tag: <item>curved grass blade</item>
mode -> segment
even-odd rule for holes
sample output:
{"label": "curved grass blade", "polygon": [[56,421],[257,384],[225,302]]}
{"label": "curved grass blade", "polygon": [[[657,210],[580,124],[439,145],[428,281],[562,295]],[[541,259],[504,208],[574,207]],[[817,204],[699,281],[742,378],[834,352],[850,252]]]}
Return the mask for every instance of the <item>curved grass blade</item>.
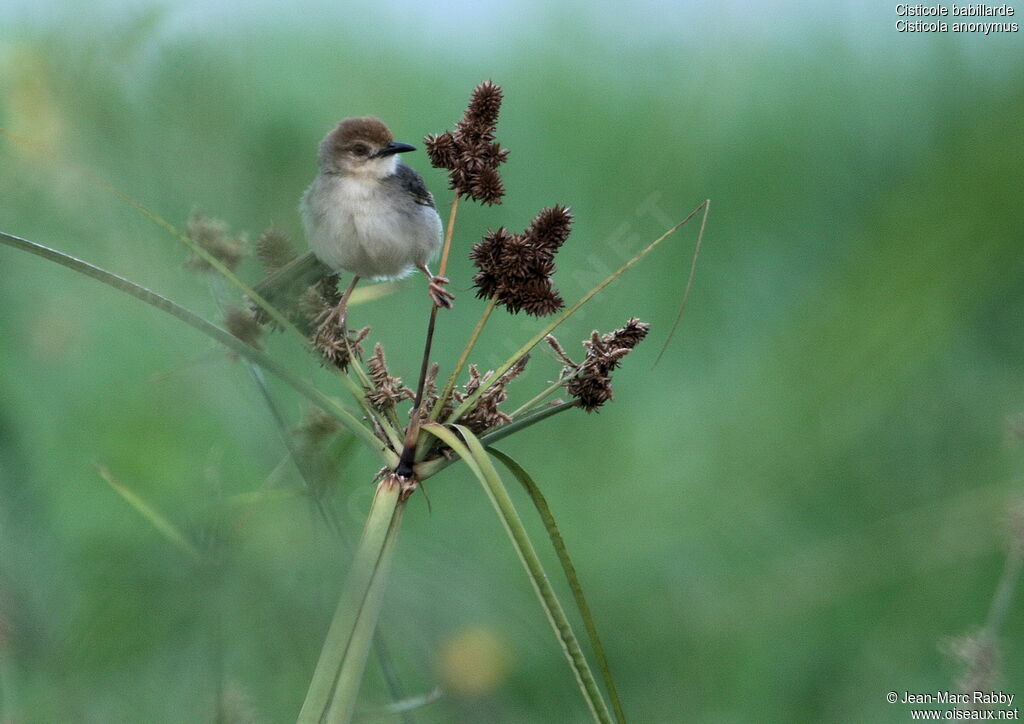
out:
{"label": "curved grass blade", "polygon": [[165,538],[195,561],[200,562],[204,561],[204,556],[186,536],[171,522],[136,493],[118,480],[114,476],[108,469],[101,465],[96,465],[99,473],[112,489],[116,492],[158,531]]}
{"label": "curved grass blade", "polygon": [[489,379],[483,383],[456,408],[448,418],[447,423],[456,420],[475,405],[478,399],[494,384],[522,357],[529,352],[549,334],[579,310],[597,294],[652,251],[673,233],[702,211],[708,208],[709,200],[705,200],[680,222],[670,228],[615,271],[582,296],[579,300],[556,316],[536,334],[503,362]]}
{"label": "curved grass blade", "polygon": [[616,686],[592,614],[568,551],[546,499],[530,475],[516,461],[506,454],[492,447],[486,447],[488,452],[502,462],[524,488],[533,502],[549,535],[573,594],[578,609],[582,618],[603,678],[617,722],[621,724],[626,721]]}
{"label": "curved grass blade", "polygon": [[681,301],[671,328],[653,364],[652,369],[660,362],[681,321],[686,308],[692,287],[700,254],[710,206],[710,198],[703,203],[704,209],[692,257],[688,276]]}
{"label": "curved grass blade", "polygon": [[604,724],[611,724],[611,716],[570,623],[550,583],[526,530],[498,473],[479,440],[469,429],[458,425],[452,426],[460,435],[437,423],[425,423],[422,428],[448,445],[464,460],[482,484],[502,522],[526,570],[548,619],[555,631],[594,719]]}
{"label": "curved grass blade", "polygon": [[398,457],[380,442],[351,412],[265,353],[243,342],[228,332],[167,298],[126,279],[87,262],[42,245],[4,232],[0,232],[0,243],[42,257],[97,280],[177,318],[272,373],[330,415],[334,417],[378,454],[387,465],[395,465]]}

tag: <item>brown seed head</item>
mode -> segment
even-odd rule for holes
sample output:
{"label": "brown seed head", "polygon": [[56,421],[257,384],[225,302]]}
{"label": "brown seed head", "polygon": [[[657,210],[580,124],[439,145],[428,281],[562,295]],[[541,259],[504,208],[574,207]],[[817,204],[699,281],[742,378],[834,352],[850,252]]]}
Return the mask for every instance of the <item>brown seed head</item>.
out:
{"label": "brown seed head", "polygon": [[[439,372],[439,367],[437,363],[433,363],[428,370],[425,380],[423,399],[424,403],[421,407],[424,412],[431,411],[436,404],[439,397],[436,380]],[[446,399],[439,416],[442,419],[447,419],[454,410],[452,396]]]}
{"label": "brown seed head", "polygon": [[495,141],[495,132],[503,94],[500,86],[486,80],[474,89],[468,106],[453,132],[429,135],[424,140],[433,167],[449,170],[449,186],[461,195],[467,196],[485,204],[499,204],[505,192],[497,167],[506,161],[509,153]]}
{"label": "brown seed head", "polygon": [[288,234],[283,230],[273,227],[269,227],[263,231],[256,243],[256,253],[259,260],[268,274],[284,266],[297,256]]}
{"label": "brown seed head", "polygon": [[[338,274],[323,277],[313,284],[297,293],[296,297],[285,297],[279,307],[289,320],[303,333],[310,334],[324,321],[339,302],[341,294],[338,290]],[[259,323],[266,323],[266,316],[262,308],[254,308]]]}
{"label": "brown seed head", "polygon": [[501,147],[499,143],[495,141],[488,146],[486,154],[486,163],[489,167],[494,168],[506,162],[510,152],[509,150]]}
{"label": "brown seed head", "polygon": [[361,344],[367,337],[371,331],[371,327],[365,327],[359,330],[350,330],[335,323],[320,325],[311,336],[311,344],[321,355],[325,361],[342,370],[346,370],[351,360],[350,353],[362,359],[363,355]]}
{"label": "brown seed head", "polygon": [[567,207],[556,206],[540,211],[526,230],[520,234],[511,233],[502,227],[495,231],[490,231],[473,247],[470,256],[478,270],[473,279],[478,298],[494,298],[512,314],[522,311],[534,316],[546,316],[554,313],[564,306],[564,302],[551,280],[555,268],[553,259],[557,250],[564,242],[571,231],[572,215]]}
{"label": "brown seed head", "polygon": [[391,376],[387,367],[382,344],[376,343],[374,349],[374,353],[367,362],[367,371],[373,386],[373,390],[368,390],[367,399],[373,408],[382,412],[395,408],[398,403],[405,399],[413,399],[415,396],[412,390],[403,385],[400,378]]}
{"label": "brown seed head", "polygon": [[313,407],[307,413],[301,424],[294,431],[307,445],[315,447],[320,445],[329,439],[341,429],[339,421],[319,408]]}
{"label": "brown seed head", "polygon": [[595,411],[613,397],[610,374],[630,351],[645,338],[649,331],[650,325],[632,317],[623,327],[603,335],[595,330],[589,339],[582,342],[587,351],[584,361],[578,365],[573,364],[556,343],[553,347],[567,363],[563,371],[563,376],[570,379],[566,386],[568,392],[579,401],[582,408],[589,412]]}
{"label": "brown seed head", "polygon": [[[524,371],[529,360],[529,355],[524,355],[479,397],[475,405],[456,420],[458,424],[464,425],[475,433],[480,434],[511,421],[511,417],[498,408],[507,398],[506,386]],[[471,395],[495,374],[491,371],[481,375],[476,365],[470,365],[470,378],[464,386],[462,391],[454,390],[452,396],[455,403],[460,403]]]}
{"label": "brown seed head", "polygon": [[225,327],[235,337],[253,347],[260,348],[259,340],[262,330],[254,315],[248,311],[237,307],[229,308],[225,315]]}
{"label": "brown seed head", "polygon": [[592,373],[571,379],[566,388],[569,394],[576,398],[579,402],[581,407],[588,412],[594,412],[613,397],[610,376]]}
{"label": "brown seed head", "polygon": [[573,216],[569,207],[555,205],[555,206],[543,209],[538,213],[525,232],[527,239],[538,248],[549,251],[553,254],[567,239],[571,232]]}
{"label": "brown seed head", "polygon": [[510,305],[517,307],[529,315],[537,317],[550,316],[564,307],[564,301],[549,279],[538,279],[525,283],[509,301]]}
{"label": "brown seed head", "polygon": [[643,322],[636,318],[631,318],[623,327],[610,333],[603,338],[610,346],[632,349],[640,343],[648,335],[650,328],[650,324]]}
{"label": "brown seed head", "polygon": [[[244,257],[249,253],[244,234],[233,238],[229,233],[228,225],[223,221],[209,217],[199,212],[193,212],[187,221],[186,234],[190,239],[229,269],[233,271]],[[213,268],[204,258],[193,254],[186,262],[187,267],[200,271],[208,271]]]}
{"label": "brown seed head", "polygon": [[503,92],[501,87],[488,80],[482,82],[475,87],[472,93],[470,102],[465,113],[465,121],[474,125],[476,128],[493,132],[497,122],[503,97]]}
{"label": "brown seed head", "polygon": [[493,167],[483,166],[470,181],[470,196],[486,205],[495,205],[500,203],[505,192],[501,176]]}
{"label": "brown seed head", "polygon": [[501,261],[502,250],[514,236],[503,227],[499,227],[496,231],[488,231],[481,241],[474,245],[470,252],[470,257],[479,270],[472,280],[477,288],[477,297],[488,299],[499,291],[499,277],[498,269]]}
{"label": "brown seed head", "polygon": [[441,134],[431,134],[425,137],[424,142],[431,163],[435,168],[452,169],[457,161],[459,150],[454,138],[451,133],[447,131]]}

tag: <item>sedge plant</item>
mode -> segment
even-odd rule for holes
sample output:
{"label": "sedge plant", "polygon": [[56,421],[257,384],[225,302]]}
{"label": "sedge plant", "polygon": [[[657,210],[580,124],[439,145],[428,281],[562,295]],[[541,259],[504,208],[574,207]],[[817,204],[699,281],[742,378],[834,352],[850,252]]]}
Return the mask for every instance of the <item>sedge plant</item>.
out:
{"label": "sedge plant", "polygon": [[[374,481],[375,492],[298,718],[300,722],[344,722],[351,721],[369,656],[377,656],[387,675],[389,656],[377,626],[405,507],[424,481],[461,461],[480,483],[519,558],[595,722],[626,721],[623,705],[575,568],[541,489],[522,465],[493,446],[501,440],[570,410],[595,412],[612,399],[612,374],[649,333],[650,325],[631,317],[617,330],[589,334],[579,353],[566,349],[553,333],[604,289],[697,215],[700,224],[680,314],[686,301],[709,210],[706,200],[570,305],[564,301],[554,281],[556,253],[570,238],[574,218],[568,206],[556,205],[540,210],[520,233],[499,226],[467,249],[455,243],[459,205],[473,201],[486,205],[501,204],[506,192],[499,168],[510,154],[497,140],[497,123],[504,96],[501,87],[489,81],[478,84],[464,113],[453,129],[424,139],[433,166],[446,170],[453,194],[438,271],[444,277],[453,248],[468,254],[477,270],[471,282],[483,308],[452,369],[444,374],[431,355],[439,310],[431,305],[415,389],[407,386],[389,368],[383,344],[372,340],[372,327],[323,324],[339,299],[337,276],[326,276],[274,306],[234,273],[237,264],[249,251],[243,237],[233,237],[222,223],[195,214],[183,232],[128,196],[115,192],[185,244],[191,252],[188,266],[211,275],[211,288],[224,311],[222,324],[217,324],[148,289],[87,262],[18,236],[0,232],[0,242],[96,279],[178,319],[221,344],[245,361],[282,431],[288,426],[265,385],[264,374],[273,375],[306,399],[316,412],[308,426],[319,445],[347,430],[348,438],[372,450],[382,466]],[[584,625],[589,656],[548,576],[498,467],[524,488],[547,532]],[[264,350],[260,341],[268,326],[285,332],[320,358],[351,396],[343,403]],[[539,320],[536,331],[494,369],[484,372],[470,361],[495,313],[524,314]],[[508,388],[521,375],[537,345],[548,345],[558,362],[552,381],[515,408],[506,407]],[[284,437],[309,496],[326,523],[338,532],[326,497],[331,468],[311,463],[316,457]],[[190,556],[199,555],[186,537],[103,469],[103,478],[170,540]],[[269,274],[298,256],[284,232],[268,228],[255,243],[256,255]],[[400,699],[401,685],[386,675],[392,695]],[[247,303],[231,302],[232,294],[245,297]]]}

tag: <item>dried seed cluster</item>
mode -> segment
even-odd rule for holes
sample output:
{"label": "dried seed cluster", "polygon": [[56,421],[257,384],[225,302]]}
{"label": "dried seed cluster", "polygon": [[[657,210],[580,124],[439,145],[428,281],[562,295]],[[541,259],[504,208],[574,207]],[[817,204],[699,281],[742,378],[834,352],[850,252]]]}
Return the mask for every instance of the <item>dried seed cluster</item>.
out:
{"label": "dried seed cluster", "polygon": [[553,314],[564,306],[564,302],[550,279],[555,270],[554,257],[571,232],[573,217],[568,207],[558,205],[541,210],[523,233],[512,233],[501,227],[496,231],[491,231],[472,248],[470,255],[478,270],[473,279],[478,298],[494,298],[511,313],[522,311],[537,317]]}
{"label": "dried seed cluster", "polygon": [[380,343],[375,343],[374,354],[367,360],[367,372],[374,388],[368,391],[367,400],[373,408],[381,412],[388,412],[394,410],[400,401],[414,399],[415,395],[411,389],[403,385],[400,378],[391,376],[387,367],[383,348]]}
{"label": "dried seed cluster", "polygon": [[[525,354],[479,397],[475,405],[454,421],[467,427],[476,434],[480,434],[511,421],[511,417],[498,408],[507,398],[506,385],[524,372],[530,357]],[[470,365],[470,378],[461,390],[454,389],[442,408],[440,419],[447,419],[455,408],[494,376],[493,370],[481,374],[476,365]],[[429,370],[424,390],[425,410],[431,410],[438,398],[436,380],[438,369],[435,363]]]}
{"label": "dried seed cluster", "polygon": [[571,360],[553,337],[548,337],[549,343],[565,364],[562,374],[568,381],[566,388],[569,394],[576,398],[583,409],[589,412],[595,411],[613,397],[610,374],[619,364],[622,358],[646,337],[651,326],[632,317],[622,328],[603,335],[596,331],[592,332],[591,339],[582,341],[587,353],[582,363],[577,364]]}
{"label": "dried seed cluster", "polygon": [[454,131],[428,135],[424,140],[433,167],[448,169],[450,187],[461,195],[468,196],[484,204],[499,204],[505,192],[502,180],[497,167],[506,161],[509,151],[502,148],[495,138],[496,126],[503,96],[502,88],[490,81],[485,81],[475,87],[470,102]]}
{"label": "dried seed cluster", "polygon": [[225,314],[224,321],[226,329],[235,337],[249,345],[258,349],[260,348],[259,340],[262,333],[262,329],[255,317],[250,311],[236,307],[231,307]]}
{"label": "dried seed cluster", "polygon": [[[282,307],[282,312],[299,329],[310,336],[310,343],[323,357],[325,361],[342,369],[347,369],[352,354],[362,357],[361,343],[368,337],[371,327],[350,331],[329,317],[340,300],[337,275],[325,276]],[[244,235],[232,236],[226,223],[196,212],[190,216],[186,228],[190,238],[231,270],[250,252]],[[289,236],[282,229],[268,228],[260,236],[255,245],[258,258],[268,274],[284,266],[297,256]],[[250,311],[234,308],[227,310],[224,320],[225,326],[232,335],[252,346],[259,348],[260,326],[271,321],[263,308],[253,307]],[[209,270],[211,266],[202,258],[194,255],[185,262],[189,268],[201,271]]]}
{"label": "dried seed cluster", "polygon": [[[328,296],[332,293],[318,283],[317,288],[323,289],[323,293],[319,295],[306,289],[294,288],[283,288],[279,292],[271,287],[260,292],[268,302],[277,307],[281,313],[300,329],[308,334],[312,328],[312,320],[323,311],[324,302],[320,298]],[[273,227],[269,227],[261,233],[255,244],[256,255],[268,277],[298,256],[289,235],[283,230]],[[272,328],[277,327],[264,308],[253,303],[251,308],[258,324],[270,324]]]}
{"label": "dried seed cluster", "polygon": [[317,407],[313,407],[308,410],[302,422],[294,431],[295,435],[301,439],[304,444],[315,447],[321,445],[331,438],[341,430],[341,426],[337,419]]}
{"label": "dried seed cluster", "polygon": [[[228,225],[223,221],[211,218],[199,212],[193,212],[186,223],[186,235],[194,242],[229,269],[233,271],[249,252],[245,235],[230,236]],[[194,253],[186,261],[186,267],[199,271],[207,271],[212,269],[211,265],[204,259]]]}
{"label": "dried seed cluster", "polygon": [[256,253],[257,257],[268,274],[281,268],[298,256],[286,231],[273,227],[268,227],[256,241]]}
{"label": "dried seed cluster", "polygon": [[321,355],[326,362],[342,370],[348,369],[352,354],[362,360],[363,352],[361,344],[369,335],[372,329],[369,325],[358,330],[350,330],[346,326],[340,325],[334,317],[323,320],[316,328],[310,338],[311,344]]}
{"label": "dried seed cluster", "polygon": [[[459,424],[464,425],[477,434],[481,434],[490,429],[510,422],[512,418],[498,408],[507,398],[506,385],[524,372],[530,356],[526,355],[521,358],[481,395],[474,406],[455,421]],[[489,381],[494,373],[489,371],[482,376],[475,365],[470,365],[470,378],[464,387],[464,392],[453,391],[453,398],[457,405],[475,392],[481,385]]]}

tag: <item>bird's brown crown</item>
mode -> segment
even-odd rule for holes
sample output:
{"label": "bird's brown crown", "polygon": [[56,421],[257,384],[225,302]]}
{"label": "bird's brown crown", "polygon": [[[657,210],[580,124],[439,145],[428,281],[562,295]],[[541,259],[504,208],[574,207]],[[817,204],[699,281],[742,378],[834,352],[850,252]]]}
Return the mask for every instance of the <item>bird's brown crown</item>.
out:
{"label": "bird's brown crown", "polygon": [[364,117],[355,117],[343,119],[330,134],[332,145],[339,149],[358,140],[370,143],[379,147],[385,146],[393,140],[393,135],[386,125],[378,118],[370,116]]}

